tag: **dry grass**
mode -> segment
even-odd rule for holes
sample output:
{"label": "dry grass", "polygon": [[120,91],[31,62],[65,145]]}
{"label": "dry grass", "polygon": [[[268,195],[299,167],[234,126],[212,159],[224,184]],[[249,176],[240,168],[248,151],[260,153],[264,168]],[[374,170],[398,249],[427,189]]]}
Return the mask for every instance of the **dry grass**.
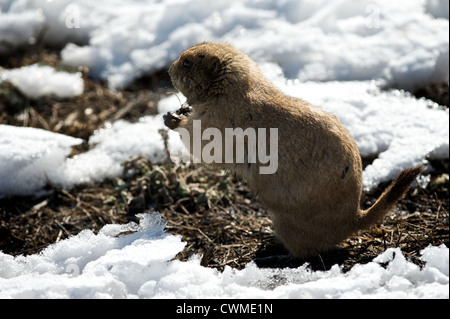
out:
{"label": "dry grass", "polygon": [[[406,256],[419,265],[420,250],[430,245],[449,244],[448,213],[449,209],[448,186],[448,160],[432,163],[435,170],[427,187],[414,189],[398,204],[397,211],[386,218],[382,226],[358,233],[344,242],[335,250],[307,260],[292,259],[276,240],[272,230],[269,215],[243,181],[237,179],[227,172],[214,170],[198,165],[177,165],[170,163],[154,164],[143,158],[134,158],[124,162],[124,176],[93,185],[81,185],[69,191],[60,189],[57,185],[49,185],[53,190],[52,195],[41,199],[25,198],[0,199],[0,250],[13,255],[37,253],[49,245],[86,229],[97,231],[107,223],[125,223],[136,219],[135,214],[153,210],[159,211],[167,222],[166,231],[180,235],[187,243],[186,247],[176,258],[184,261],[195,255],[200,255],[202,265],[222,270],[226,266],[241,269],[252,260],[262,267],[294,267],[308,261],[313,269],[327,269],[338,262],[346,271],[355,264],[368,262],[388,248],[400,247]],[[96,130],[106,123],[121,119],[136,121],[142,116],[156,113],[157,102],[167,90],[167,76],[163,73],[140,80],[124,90],[115,93],[108,91],[102,83],[88,78],[84,69],[85,93],[76,99],[68,100],[58,100],[51,98],[28,100],[11,86],[4,84],[0,85],[0,124],[36,127],[86,139]],[[64,69],[57,52],[38,50],[34,52],[25,52],[13,58],[0,60],[2,67],[14,67],[40,62]],[[362,206],[369,207],[382,192],[386,185],[381,186],[365,197]],[[87,151],[88,147],[87,143],[76,149],[74,153]]]}

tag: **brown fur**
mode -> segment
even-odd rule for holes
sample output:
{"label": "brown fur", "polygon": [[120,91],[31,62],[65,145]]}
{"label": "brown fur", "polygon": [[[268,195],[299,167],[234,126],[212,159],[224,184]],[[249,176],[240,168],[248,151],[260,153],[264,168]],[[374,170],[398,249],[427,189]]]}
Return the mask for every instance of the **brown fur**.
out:
{"label": "brown fur", "polygon": [[293,256],[304,257],[316,254],[331,248],[355,232],[381,220],[383,216],[394,208],[395,204],[406,192],[422,168],[409,169],[402,172],[374,205],[365,212],[359,207],[362,190],[362,166],[359,151],[355,141],[334,115],[329,114],[305,101],[287,96],[265,78],[256,64],[247,56],[228,44],[202,43],[185,51],[171,67],[169,72],[175,87],[187,97],[187,102],[192,108],[192,112],[177,124],[192,133],[193,120],[200,119],[203,130],[209,127],[219,128],[223,135],[225,128],[278,128],[278,169],[275,174],[263,175],[258,172],[259,164],[212,164],[231,170],[244,178],[251,189],[255,191],[262,202],[271,213],[276,234]]}

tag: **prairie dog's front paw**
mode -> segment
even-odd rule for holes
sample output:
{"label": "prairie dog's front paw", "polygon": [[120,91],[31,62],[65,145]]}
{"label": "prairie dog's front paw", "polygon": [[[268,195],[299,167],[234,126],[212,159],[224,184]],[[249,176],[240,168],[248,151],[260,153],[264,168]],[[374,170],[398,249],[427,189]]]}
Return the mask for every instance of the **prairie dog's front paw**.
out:
{"label": "prairie dog's front paw", "polygon": [[164,123],[167,127],[173,130],[176,129],[181,121],[181,117],[174,112],[167,112],[164,116],[163,114]]}
{"label": "prairie dog's front paw", "polygon": [[191,107],[187,105],[183,105],[181,108],[176,111],[168,112],[164,115],[163,114],[164,123],[167,127],[173,130],[179,127],[180,124],[182,120],[188,116],[192,112],[192,108]]}

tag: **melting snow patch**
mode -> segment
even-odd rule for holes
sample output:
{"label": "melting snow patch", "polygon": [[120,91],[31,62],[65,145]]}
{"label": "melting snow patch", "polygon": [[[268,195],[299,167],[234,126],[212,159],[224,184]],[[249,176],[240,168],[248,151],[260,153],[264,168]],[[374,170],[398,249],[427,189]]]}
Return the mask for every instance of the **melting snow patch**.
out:
{"label": "melting snow patch", "polygon": [[41,66],[36,64],[15,69],[5,70],[0,73],[0,82],[5,81],[9,82],[15,86],[23,94],[29,98],[37,98],[45,96],[53,96],[59,98],[71,98],[76,97],[82,94],[84,90],[84,82],[80,72],[74,73],[58,72],[53,68],[49,66]]}

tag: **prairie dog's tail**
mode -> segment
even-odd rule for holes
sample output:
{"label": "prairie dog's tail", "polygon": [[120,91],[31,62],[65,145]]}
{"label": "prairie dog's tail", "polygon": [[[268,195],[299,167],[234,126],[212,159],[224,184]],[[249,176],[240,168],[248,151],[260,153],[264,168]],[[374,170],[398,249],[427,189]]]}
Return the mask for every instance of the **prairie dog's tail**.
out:
{"label": "prairie dog's tail", "polygon": [[364,229],[380,221],[386,214],[394,209],[395,205],[406,193],[418,175],[424,171],[424,167],[420,166],[421,167],[410,168],[403,170],[382,194],[372,207],[362,212],[356,224],[358,229]]}

